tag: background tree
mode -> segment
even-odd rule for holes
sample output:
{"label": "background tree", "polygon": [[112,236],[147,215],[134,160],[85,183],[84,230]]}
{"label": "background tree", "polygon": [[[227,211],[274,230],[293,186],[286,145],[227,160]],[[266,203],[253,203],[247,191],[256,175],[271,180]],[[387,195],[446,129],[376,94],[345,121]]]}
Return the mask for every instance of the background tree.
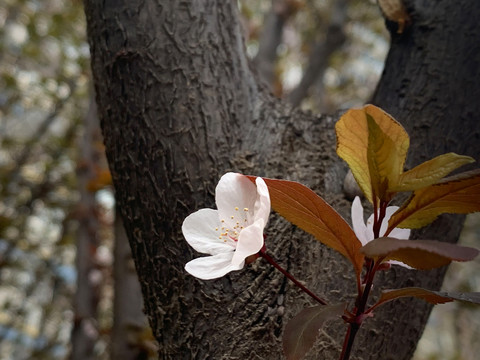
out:
{"label": "background tree", "polygon": [[19,359],[34,358],[40,359],[66,356],[71,324],[74,318],[70,300],[74,292],[75,271],[72,265],[75,256],[76,206],[78,201],[76,189],[75,169],[78,152],[76,146],[87,101],[88,52],[83,35],[84,23],[80,5],[66,7],[54,1],[37,2],[23,1],[3,1],[0,7],[0,142],[0,345],[2,357]]}
{"label": "background tree", "polygon": [[[129,311],[140,313],[132,330],[131,318],[127,327],[122,320],[130,313],[125,311],[113,322],[113,298],[112,263],[114,206],[110,176],[108,171],[94,102],[88,100],[90,77],[83,8],[81,2],[63,3],[53,0],[42,1],[21,0],[1,2],[0,8],[0,143],[0,351],[2,359],[48,359],[57,358],[108,359],[111,337],[123,345],[123,359],[130,359],[150,346],[151,339],[141,311],[141,295],[131,281],[118,281],[118,289],[129,292]],[[117,268],[131,263],[124,251]]]}
{"label": "background tree", "polygon": [[[346,169],[336,156],[332,125],[336,117],[311,115],[291,110],[259,86],[246,58],[236,2],[149,2],[101,3],[85,1],[93,71],[107,154],[121,211],[141,282],[147,312],[163,358],[280,358],[279,343],[284,320],[290,318],[307,301],[280,276],[262,262],[217,281],[201,282],[185,274],[183,264],[193,256],[179,232],[182,219],[195,209],[212,205],[212,192],[219,175],[230,169],[270,177],[286,177],[310,185],[346,215],[349,204],[341,191]],[[383,107],[403,123],[413,138],[408,167],[444,152],[453,151],[478,158],[478,84],[480,48],[478,44],[480,5],[472,0],[465,0],[454,3],[445,0],[436,2],[405,1],[413,24],[402,34],[392,33],[392,42],[384,73],[372,101]],[[267,247],[289,270],[332,301],[350,298],[354,284],[343,276],[350,269],[344,260],[277,218],[273,218],[268,229]],[[410,359],[428,314],[428,306],[413,300],[400,302],[384,308],[366,327],[356,345],[357,358]],[[418,285],[434,289],[440,286],[444,269],[426,274],[396,269],[385,274],[384,281],[392,287]],[[422,237],[456,241],[461,225],[461,218],[446,216],[422,232]],[[326,358],[337,357],[345,327],[333,325],[319,346]]]}

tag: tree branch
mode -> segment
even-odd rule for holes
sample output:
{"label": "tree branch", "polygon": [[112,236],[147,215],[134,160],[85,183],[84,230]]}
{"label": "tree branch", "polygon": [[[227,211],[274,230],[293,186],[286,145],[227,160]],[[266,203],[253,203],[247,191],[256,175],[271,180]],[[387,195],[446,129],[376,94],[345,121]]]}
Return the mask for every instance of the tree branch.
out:
{"label": "tree branch", "polygon": [[335,0],[330,18],[330,21],[327,27],[324,39],[315,43],[312,48],[308,61],[306,69],[305,69],[301,80],[298,86],[288,94],[287,99],[294,107],[298,107],[301,103],[308,93],[312,85],[321,80],[325,71],[328,66],[329,58],[336,50],[342,46],[346,38],[343,28],[346,20],[346,13],[348,0]]}

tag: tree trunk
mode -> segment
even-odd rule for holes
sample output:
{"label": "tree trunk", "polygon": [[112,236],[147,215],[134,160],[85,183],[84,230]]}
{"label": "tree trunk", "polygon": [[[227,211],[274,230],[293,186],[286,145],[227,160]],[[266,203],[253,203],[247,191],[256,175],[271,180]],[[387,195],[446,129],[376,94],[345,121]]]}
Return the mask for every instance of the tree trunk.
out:
{"label": "tree trunk", "polygon": [[148,340],[146,336],[149,332],[148,322],[143,311],[143,300],[141,292],[139,280],[136,274],[129,244],[120,216],[116,216],[114,224],[114,265],[113,269],[114,283],[114,314],[111,341],[111,359],[118,360],[133,360],[148,359],[149,349],[148,344]]}
{"label": "tree trunk", "polygon": [[[350,204],[341,191],[346,167],[335,154],[334,117],[306,114],[292,110],[266,94],[257,84],[248,67],[235,1],[157,1],[99,2],[85,0],[86,12],[97,98],[107,154],[119,204],[143,291],[146,310],[163,359],[281,359],[281,337],[284,324],[309,301],[277,272],[260,260],[242,270],[213,281],[200,281],[186,274],[182,266],[196,255],[183,239],[180,229],[184,217],[199,208],[214,206],[213,192],[220,175],[229,170],[269,177],[281,177],[299,181],[313,188],[347,218]],[[413,24],[403,35],[394,37],[388,61],[374,101],[388,110],[411,131],[413,148],[409,164],[415,164],[441,152],[439,143],[444,143],[444,152],[456,149],[455,142],[462,142],[464,147],[457,151],[478,157],[479,126],[472,121],[479,112],[471,109],[478,104],[477,68],[480,58],[478,17],[480,4],[474,0],[452,2],[445,0],[429,6],[420,0],[411,5]],[[332,303],[354,299],[355,287],[352,267],[339,255],[273,215],[267,229],[266,249],[288,270]],[[418,301],[398,301],[379,310],[361,331],[354,350],[356,359],[410,359],[428,315],[428,308]],[[375,288],[415,285],[438,289],[444,271],[420,272],[394,269],[385,274]],[[345,324],[337,323],[330,326],[311,355],[312,359],[334,359],[338,357],[346,328]],[[456,241],[460,227],[460,219],[445,217],[423,232],[423,238],[442,234],[443,240]],[[449,57],[453,67],[429,69],[427,60],[444,56]],[[419,137],[418,132],[426,128],[444,135]],[[457,89],[463,90],[445,100],[439,92]],[[462,41],[467,52],[460,54],[456,51]],[[474,124],[458,126],[457,119]],[[439,107],[449,109],[439,117]]]}
{"label": "tree trunk", "polygon": [[96,210],[95,193],[89,190],[89,183],[94,179],[96,174],[95,169],[98,164],[98,155],[94,145],[99,139],[100,135],[96,105],[92,94],[88,111],[85,120],[84,135],[80,148],[82,156],[77,167],[77,177],[79,184],[80,199],[79,206],[79,224],[76,241],[76,256],[77,286],[74,298],[74,307],[75,315],[71,338],[72,345],[70,357],[71,360],[90,360],[95,358],[94,346],[98,338],[97,315],[99,296],[99,284],[94,275],[99,273],[95,266],[94,258],[98,243],[97,239],[99,228],[99,223]]}
{"label": "tree trunk", "polygon": [[265,17],[265,23],[262,29],[260,38],[258,52],[252,62],[257,72],[259,79],[264,81],[264,85],[270,88],[273,93],[277,93],[275,85],[275,71],[276,61],[278,57],[277,50],[282,41],[284,27],[288,20],[295,12],[291,6],[291,1],[287,0],[271,0],[271,9]]}
{"label": "tree trunk", "polygon": [[[348,0],[335,0],[332,6],[329,25],[325,27],[325,33],[324,38],[312,44],[312,50],[309,57],[307,65],[305,69],[301,80],[298,85],[287,97],[293,107],[298,107],[307,96],[312,86],[316,83],[323,83],[323,77],[330,61],[331,55],[342,46],[346,39],[343,27],[347,17]],[[321,100],[317,103],[322,104]]]}

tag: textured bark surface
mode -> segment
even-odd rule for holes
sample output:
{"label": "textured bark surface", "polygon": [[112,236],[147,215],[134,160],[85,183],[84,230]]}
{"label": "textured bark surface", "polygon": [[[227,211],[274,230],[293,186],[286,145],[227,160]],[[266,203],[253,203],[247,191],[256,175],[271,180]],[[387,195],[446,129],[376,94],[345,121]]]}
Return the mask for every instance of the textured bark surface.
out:
{"label": "textured bark surface", "polygon": [[[281,359],[281,335],[284,324],[309,301],[278,273],[260,260],[243,270],[214,281],[200,281],[186,274],[182,266],[195,255],[181,236],[180,227],[185,216],[202,207],[214,207],[213,190],[220,176],[228,170],[300,181],[316,190],[347,218],[350,204],[341,191],[347,167],[335,155],[334,117],[320,116],[293,111],[272,98],[258,87],[246,60],[235,1],[87,1],[86,11],[97,97],[108,158],[116,190],[116,196],[123,217],[143,291],[146,312],[160,347],[160,359]],[[385,107],[412,131],[412,151],[409,166],[444,151],[455,150],[478,157],[478,94],[479,26],[473,22],[480,6],[475,0],[459,1],[453,10],[449,0],[436,1],[436,9],[427,9],[424,0],[410,5],[414,25],[399,38],[394,38],[384,75],[373,102]],[[273,217],[266,231],[268,251],[287,269],[332,303],[353,299],[355,290],[352,267],[340,256],[278,218]],[[384,306],[363,329],[354,350],[356,359],[410,359],[428,314],[428,309],[420,301],[401,301]],[[439,287],[444,272],[411,272],[395,269],[382,276],[386,287],[418,285],[433,289]],[[336,359],[339,354],[346,326],[340,323],[330,326],[324,333],[312,358]],[[440,233],[445,240],[456,241],[460,227],[460,219],[444,217],[424,232],[428,238]],[[456,86],[471,88],[449,96],[437,92],[454,91]],[[460,56],[456,51],[461,41],[468,53]],[[469,36],[465,36],[463,29],[470,16]],[[440,59],[444,54],[449,57],[453,68]]]}

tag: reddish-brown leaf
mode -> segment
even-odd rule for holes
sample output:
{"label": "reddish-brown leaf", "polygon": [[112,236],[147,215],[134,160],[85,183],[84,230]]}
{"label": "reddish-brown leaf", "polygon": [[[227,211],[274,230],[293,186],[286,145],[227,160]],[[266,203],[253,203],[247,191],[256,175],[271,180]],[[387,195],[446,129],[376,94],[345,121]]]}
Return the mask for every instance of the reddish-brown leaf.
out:
{"label": "reddish-brown leaf", "polygon": [[287,360],[298,360],[304,357],[314,344],[317,338],[319,331],[326,321],[336,318],[340,318],[343,314],[345,309],[345,304],[339,304],[337,305],[321,305],[304,309],[288,322],[284,330],[283,339],[283,350]]}
{"label": "reddish-brown leaf", "polygon": [[[309,233],[315,236],[316,239],[339,252],[350,260],[354,266],[356,272],[360,274],[363,264],[363,256],[360,252],[361,244],[353,231],[346,221],[328,204],[319,196],[309,188],[297,182],[282,180],[263,178],[268,187],[271,200],[272,208],[287,220]],[[253,182],[255,177],[249,177]]]}
{"label": "reddish-brown leaf", "polygon": [[380,298],[375,306],[376,307],[382,304],[398,298],[407,297],[414,297],[422,299],[433,304],[441,304],[457,300],[478,304],[480,304],[480,293],[476,292],[472,293],[444,292],[433,291],[416,287],[409,287],[407,288],[403,288],[391,290],[383,290]]}
{"label": "reddish-brown leaf", "polygon": [[400,261],[416,269],[431,269],[443,266],[448,264],[452,261],[469,261],[475,258],[479,252],[477,249],[431,240],[403,240],[387,237],[383,237],[371,241],[361,248],[361,252],[366,256],[373,259],[381,259],[382,261],[395,260]]}

